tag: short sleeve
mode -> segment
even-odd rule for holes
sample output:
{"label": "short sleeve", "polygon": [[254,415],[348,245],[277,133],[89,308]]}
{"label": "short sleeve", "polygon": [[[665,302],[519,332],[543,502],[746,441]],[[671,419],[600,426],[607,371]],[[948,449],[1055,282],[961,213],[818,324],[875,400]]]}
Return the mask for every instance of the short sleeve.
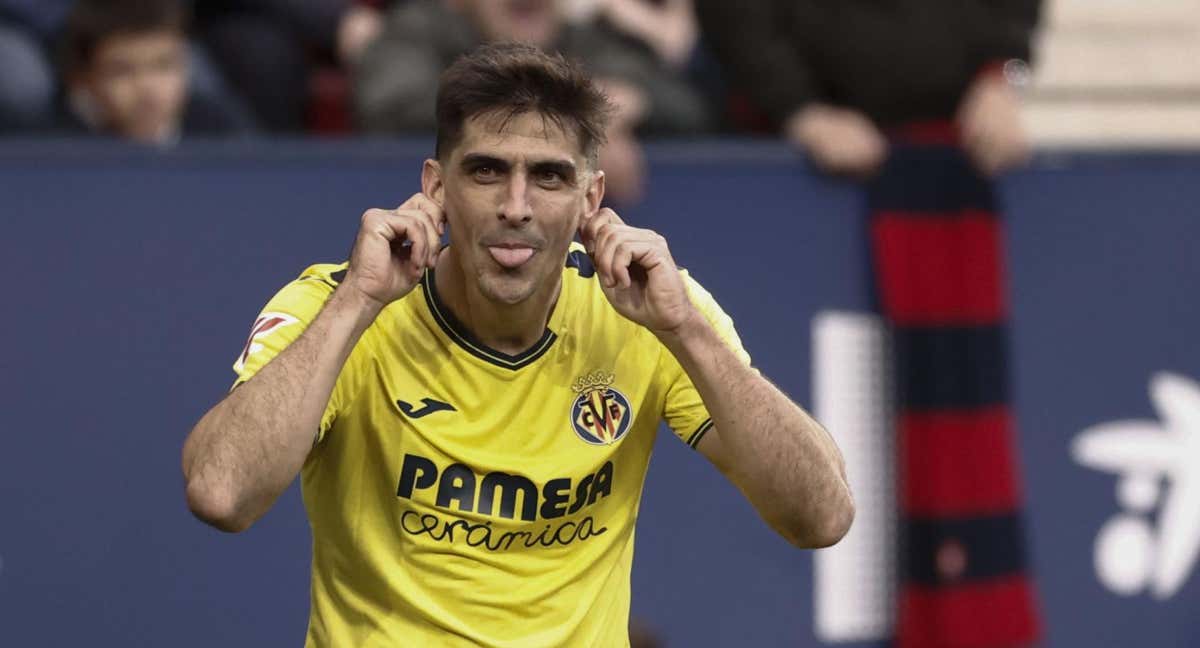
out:
{"label": "short sleeve", "polygon": [[[338,274],[345,266],[323,264],[311,266],[299,278],[283,287],[264,307],[251,327],[249,335],[233,366],[236,378],[231,390],[248,381],[300,336],[321,310],[336,287]],[[321,418],[318,441],[324,437],[346,399],[346,383],[340,375]]]}
{"label": "short sleeve", "polygon": [[[689,377],[669,350],[664,349],[661,365],[662,379],[666,381],[667,387],[663,416],[669,426],[678,438],[694,448],[712,426],[711,418],[698,392]],[[720,307],[710,293],[688,275],[687,271],[681,271],[690,299],[713,327],[722,341],[731,349],[742,362],[749,366],[752,361],[743,347],[732,320]]]}

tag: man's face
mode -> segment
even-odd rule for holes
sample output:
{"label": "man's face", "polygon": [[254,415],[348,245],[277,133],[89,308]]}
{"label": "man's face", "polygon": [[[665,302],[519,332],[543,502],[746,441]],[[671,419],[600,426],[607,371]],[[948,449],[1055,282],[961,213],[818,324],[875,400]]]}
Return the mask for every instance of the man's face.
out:
{"label": "man's face", "polygon": [[508,305],[522,302],[539,290],[556,286],[571,241],[582,217],[597,210],[603,195],[603,174],[593,170],[582,153],[576,135],[560,128],[539,113],[519,114],[505,121],[495,113],[477,116],[465,122],[460,142],[441,162],[429,161],[426,166],[426,192],[442,203],[450,226],[453,247],[467,277],[474,278],[481,293],[490,300]]}
{"label": "man's face", "polygon": [[158,142],[178,129],[185,103],[188,78],[186,43],[181,35],[169,31],[140,34],[123,34],[106,38],[96,49],[89,66],[78,81],[94,102],[104,125],[120,136],[147,142]]}
{"label": "man's face", "polygon": [[514,41],[528,43],[545,49],[552,45],[564,23],[559,4],[561,0],[453,0],[464,10],[487,41]]}

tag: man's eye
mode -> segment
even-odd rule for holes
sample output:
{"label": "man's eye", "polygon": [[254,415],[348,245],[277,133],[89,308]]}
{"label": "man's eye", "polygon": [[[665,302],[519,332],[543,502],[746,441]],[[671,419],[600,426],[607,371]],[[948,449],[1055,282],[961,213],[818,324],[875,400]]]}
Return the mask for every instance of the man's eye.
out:
{"label": "man's eye", "polygon": [[498,174],[497,170],[493,167],[487,166],[476,167],[473,173],[476,178],[482,180],[494,179]]}
{"label": "man's eye", "polygon": [[555,171],[544,171],[539,174],[539,181],[546,184],[557,184],[563,180],[563,176],[559,173]]}

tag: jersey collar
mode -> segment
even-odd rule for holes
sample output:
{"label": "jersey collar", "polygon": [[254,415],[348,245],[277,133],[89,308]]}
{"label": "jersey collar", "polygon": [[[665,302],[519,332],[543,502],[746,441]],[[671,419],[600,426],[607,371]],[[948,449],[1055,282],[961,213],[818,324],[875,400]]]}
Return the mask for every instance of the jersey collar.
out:
{"label": "jersey collar", "polygon": [[436,293],[433,268],[424,273],[421,281],[426,303],[434,320],[450,339],[470,354],[493,365],[515,371],[533,363],[551,348],[558,336],[553,330],[558,329],[566,309],[565,303],[567,288],[564,280],[557,304],[551,316],[549,324],[540,338],[529,348],[515,355],[508,354],[490,347],[478,340],[453,314]]}

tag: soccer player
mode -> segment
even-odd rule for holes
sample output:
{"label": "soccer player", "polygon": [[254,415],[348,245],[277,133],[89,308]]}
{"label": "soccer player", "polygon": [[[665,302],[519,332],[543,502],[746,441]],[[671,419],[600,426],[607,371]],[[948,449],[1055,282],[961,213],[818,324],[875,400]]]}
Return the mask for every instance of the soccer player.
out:
{"label": "soccer player", "polygon": [[[732,324],[707,291],[677,268],[663,236],[626,224],[602,203],[605,179],[595,163],[609,103],[576,64],[521,44],[479,48],[444,71],[437,99],[437,154],[422,167],[422,191],[395,209],[366,211],[348,264],[311,266],[267,303],[235,365],[236,387],[195,426],[182,450],[187,499],[196,516],[222,530],[240,532],[262,516],[299,472],[314,539],[308,646],[627,646],[634,523],[656,429],[664,418],[680,439],[703,454],[743,492],[773,529],[801,548],[837,543],[850,526],[854,510],[839,451],[823,428],[752,368]],[[736,245],[738,225],[731,213],[730,240]]]}

